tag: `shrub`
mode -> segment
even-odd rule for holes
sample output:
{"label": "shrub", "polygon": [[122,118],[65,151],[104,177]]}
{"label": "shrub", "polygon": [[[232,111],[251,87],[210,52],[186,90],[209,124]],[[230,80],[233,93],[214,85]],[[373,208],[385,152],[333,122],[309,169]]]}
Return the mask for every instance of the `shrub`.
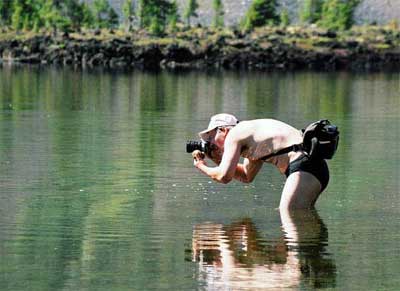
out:
{"label": "shrub", "polygon": [[214,15],[213,24],[214,27],[219,28],[224,27],[224,9],[223,5],[222,0],[213,0]]}
{"label": "shrub", "polygon": [[246,14],[243,24],[243,28],[246,30],[251,30],[257,27],[263,26],[268,24],[271,25],[279,23],[279,18],[276,12],[277,5],[276,0],[254,0]]}
{"label": "shrub", "polygon": [[305,0],[304,3],[302,11],[301,9],[300,17],[301,21],[307,23],[314,23],[320,20],[321,16],[323,1],[321,0]]}
{"label": "shrub", "polygon": [[290,21],[288,11],[287,9],[283,9],[281,12],[280,16],[280,20],[281,26],[286,27],[290,24]]}
{"label": "shrub", "polygon": [[186,18],[187,24],[190,28],[191,25],[191,23],[190,21],[191,17],[196,17],[198,16],[196,10],[197,12],[198,6],[199,8],[197,1],[195,0],[188,0],[188,5],[184,13],[184,17]]}
{"label": "shrub", "polygon": [[321,18],[318,24],[326,28],[336,30],[345,30],[351,28],[354,22],[353,17],[353,13],[355,9],[360,2],[360,0],[326,0],[322,7]]}

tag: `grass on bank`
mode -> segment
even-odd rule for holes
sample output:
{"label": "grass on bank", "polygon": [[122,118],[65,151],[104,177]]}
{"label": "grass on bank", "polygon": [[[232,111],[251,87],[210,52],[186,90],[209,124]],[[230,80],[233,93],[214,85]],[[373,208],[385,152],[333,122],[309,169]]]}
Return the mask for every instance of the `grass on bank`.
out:
{"label": "grass on bank", "polygon": [[[289,45],[295,45],[303,49],[310,50],[318,48],[327,48],[337,45],[345,45],[351,42],[363,45],[378,50],[400,49],[400,28],[396,25],[391,24],[384,26],[353,26],[350,30],[342,31],[332,31],[314,26],[289,26],[285,27],[267,26],[260,27],[248,32],[240,31],[236,29],[223,28],[219,29],[207,28],[200,28],[180,29],[175,32],[166,34],[163,37],[151,35],[144,30],[138,30],[131,32],[127,32],[123,30],[97,29],[83,29],[78,32],[72,32],[67,35],[72,40],[88,40],[95,39],[102,42],[107,42],[116,39],[122,39],[133,43],[138,46],[157,45],[164,46],[175,44],[182,46],[203,47],[209,44],[240,46],[240,44],[247,44],[256,43],[261,47],[267,47],[276,42],[283,43]],[[56,39],[62,37],[64,33],[54,33],[54,31],[40,30],[39,32],[29,31],[18,31],[3,28],[0,32],[0,41],[8,41],[12,40],[23,41],[39,36],[49,36]],[[63,42],[68,41],[64,37]]]}

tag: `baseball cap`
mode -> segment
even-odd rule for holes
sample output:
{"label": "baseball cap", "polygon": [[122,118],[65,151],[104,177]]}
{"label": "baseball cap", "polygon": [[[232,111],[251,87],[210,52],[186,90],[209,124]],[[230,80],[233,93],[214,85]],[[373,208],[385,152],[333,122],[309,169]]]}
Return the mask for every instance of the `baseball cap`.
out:
{"label": "baseball cap", "polygon": [[207,129],[204,130],[198,133],[201,139],[206,140],[208,136],[209,133],[216,128],[222,126],[222,127],[229,126],[234,126],[239,122],[237,118],[234,116],[230,114],[225,113],[222,113],[212,116]]}

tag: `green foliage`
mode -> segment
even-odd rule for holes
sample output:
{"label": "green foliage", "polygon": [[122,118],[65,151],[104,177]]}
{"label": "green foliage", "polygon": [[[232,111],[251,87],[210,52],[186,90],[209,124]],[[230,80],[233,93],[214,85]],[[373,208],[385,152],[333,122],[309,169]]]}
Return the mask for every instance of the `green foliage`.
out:
{"label": "green foliage", "polygon": [[162,34],[164,31],[164,26],[163,28],[162,24],[157,17],[152,17],[151,19],[151,23],[149,27],[149,30],[151,34],[156,35],[162,35]]}
{"label": "green foliage", "polygon": [[177,22],[179,21],[179,17],[178,6],[176,0],[175,0],[171,2],[170,12],[167,20],[168,24],[168,30],[171,32],[175,32],[177,28]]}
{"label": "green foliage", "polygon": [[28,28],[32,28],[37,31],[40,27],[51,28],[58,28],[64,30],[69,29],[70,25],[70,20],[62,16],[60,10],[56,8],[55,3],[51,0],[45,0],[42,7],[37,11],[37,15],[32,19],[33,25]]}
{"label": "green foliage", "polygon": [[33,19],[37,19],[37,12],[35,8],[36,8],[31,1],[15,0],[13,4],[12,25],[15,29],[19,30],[20,29],[31,29],[33,26]]}
{"label": "green foliage", "polygon": [[279,18],[276,12],[277,2],[276,0],[254,0],[252,4],[246,14],[244,21],[242,25],[245,30],[251,30],[257,27],[268,25],[273,25],[279,23]]}
{"label": "green foliage", "polygon": [[109,24],[109,20],[108,18],[109,14],[109,10],[112,9],[109,4],[107,0],[94,0],[93,5],[93,10],[95,22],[95,26],[98,28],[107,28]]}
{"label": "green foliage", "polygon": [[145,0],[138,0],[138,12],[137,12],[139,20],[139,24],[140,28],[144,28],[145,27],[147,23],[148,11],[146,2],[148,2]]}
{"label": "green foliage", "polygon": [[87,10],[89,10],[87,4],[78,0],[65,0],[67,1],[63,1],[60,8],[63,13],[63,17],[69,20],[69,21],[71,25],[72,29],[76,30],[83,26],[88,26],[88,22],[84,19],[86,19]]}
{"label": "green foliage", "polygon": [[177,12],[176,2],[175,5],[167,0],[139,0],[139,9],[138,13],[140,25],[141,29],[142,28],[148,29],[151,33],[157,35],[161,35],[165,30],[169,20],[171,19],[170,16]]}
{"label": "green foliage", "polygon": [[91,9],[90,8],[86,3],[82,3],[81,9],[82,13],[82,26],[88,28],[93,27],[95,22],[94,16]]}
{"label": "green foliage", "polygon": [[0,3],[0,24],[7,25],[9,25],[11,22],[12,8],[12,2],[8,0],[1,0]]}
{"label": "green foliage", "polygon": [[325,28],[337,30],[345,30],[350,28],[353,24],[353,13],[355,9],[360,2],[360,0],[326,0],[322,7],[322,11],[321,18],[318,24]]}
{"label": "green foliage", "polygon": [[125,0],[125,1],[122,7],[122,11],[125,18],[127,19],[132,16],[134,15],[134,10],[132,0]]}
{"label": "green foliage", "polygon": [[13,11],[11,19],[12,26],[16,29],[18,30],[22,28],[22,24],[24,19],[23,13],[24,15],[24,8],[20,2],[19,1],[15,1],[13,7]]}
{"label": "green foliage", "polygon": [[288,11],[287,9],[283,9],[281,12],[280,16],[280,20],[281,26],[286,27],[290,24],[290,21]]}
{"label": "green foliage", "polygon": [[128,32],[132,30],[132,21],[134,17],[135,13],[135,9],[134,11],[132,0],[125,0],[125,1],[122,7],[122,10],[124,17],[125,26]]}
{"label": "green foliage", "polygon": [[224,9],[223,5],[222,0],[213,0],[214,16],[213,22],[213,26],[217,28],[224,27]]}
{"label": "green foliage", "polygon": [[119,16],[113,8],[110,8],[108,11],[108,23],[107,28],[116,28],[118,26],[119,22]]}
{"label": "green foliage", "polygon": [[18,30],[22,29],[27,30],[37,30],[41,28],[65,30],[74,29],[78,29],[83,26],[93,26],[93,18],[87,4],[79,2],[81,0],[67,0],[63,1],[55,0],[14,0],[12,7],[11,23],[14,28]]}
{"label": "green foliage", "polygon": [[316,23],[321,17],[323,2],[323,0],[305,0],[304,3],[302,11],[301,9],[300,17],[301,21],[307,23]]}
{"label": "green foliage", "polygon": [[190,21],[191,17],[198,17],[197,12],[196,12],[199,6],[196,0],[188,0],[188,4],[184,13],[184,17],[186,20],[189,27],[191,26],[191,22]]}

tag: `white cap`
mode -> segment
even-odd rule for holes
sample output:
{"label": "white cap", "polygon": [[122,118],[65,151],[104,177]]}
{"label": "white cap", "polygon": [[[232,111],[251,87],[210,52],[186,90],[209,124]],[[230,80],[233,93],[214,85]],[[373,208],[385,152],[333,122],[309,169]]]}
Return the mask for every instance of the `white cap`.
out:
{"label": "white cap", "polygon": [[216,128],[219,127],[234,126],[239,122],[237,118],[233,115],[224,113],[221,113],[216,115],[212,116],[207,129],[200,132],[199,133],[200,138],[204,140],[206,140],[208,136],[209,133]]}

